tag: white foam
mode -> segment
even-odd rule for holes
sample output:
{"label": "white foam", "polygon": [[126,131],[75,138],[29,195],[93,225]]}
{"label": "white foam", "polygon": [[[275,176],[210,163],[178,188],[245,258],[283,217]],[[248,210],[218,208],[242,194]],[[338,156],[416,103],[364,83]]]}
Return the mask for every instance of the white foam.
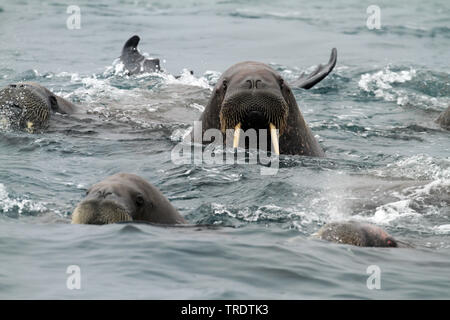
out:
{"label": "white foam", "polygon": [[426,196],[431,194],[440,193],[445,193],[450,194],[450,179],[438,179],[430,183],[425,185],[425,186],[417,188],[413,193],[414,196]]}
{"label": "white foam", "polygon": [[160,73],[161,77],[164,79],[166,84],[173,84],[184,85],[195,86],[204,88],[209,89],[211,89],[210,85],[205,77],[198,78],[191,74],[189,70],[185,69],[184,68],[179,78],[175,78],[175,76],[168,74]]}
{"label": "white foam", "polygon": [[450,224],[444,224],[446,225],[441,225],[433,227],[433,229],[436,233],[443,234],[450,234]]}
{"label": "white foam", "polygon": [[204,77],[205,77],[208,82],[209,82],[210,86],[214,86],[216,84],[220,77],[221,76],[221,72],[210,70],[206,70],[203,76]]}
{"label": "white foam", "polygon": [[192,127],[190,127],[186,129],[176,129],[171,135],[170,140],[176,142],[183,141],[190,133],[192,129]]}
{"label": "white foam", "polygon": [[421,215],[410,207],[411,199],[405,199],[407,200],[402,200],[386,204],[376,208],[375,215],[367,219],[368,220],[376,224],[389,224],[395,220],[406,217],[409,219],[416,217],[420,217]]}
{"label": "white foam", "polygon": [[413,69],[396,72],[391,71],[388,66],[384,69],[373,74],[367,73],[362,75],[360,80],[358,84],[360,88],[366,91],[371,91],[369,86],[374,83],[378,88],[383,89],[387,89],[392,88],[391,83],[403,83],[411,80],[416,74],[416,70]]}
{"label": "white foam", "polygon": [[385,178],[402,178],[418,180],[427,180],[450,179],[450,158],[442,159],[437,159],[424,154],[419,154],[400,160],[388,165],[385,168],[369,170],[369,172],[377,176]]}
{"label": "white foam", "polygon": [[0,183],[0,210],[6,213],[16,209],[18,213],[21,214],[25,211],[30,212],[34,212],[38,213],[48,211],[44,203],[36,202],[26,199],[15,199],[10,197],[4,185]]}
{"label": "white foam", "polygon": [[200,111],[201,112],[203,112],[205,110],[205,106],[195,103],[192,103],[188,106],[191,107]]}
{"label": "white foam", "polygon": [[380,71],[373,73],[367,73],[362,75],[357,85],[364,91],[373,93],[376,97],[381,98],[387,101],[396,101],[399,103],[405,103],[405,96],[401,96],[401,91],[397,91],[393,90],[392,84],[397,83],[403,83],[411,80],[416,74],[416,70],[411,68],[408,70],[404,70],[396,72],[390,70],[389,66],[384,69]]}
{"label": "white foam", "polygon": [[234,10],[239,14],[243,15],[244,16],[260,17],[264,16],[266,17],[285,18],[299,18],[303,17],[303,13],[299,11],[268,11],[256,9],[240,8],[238,8]]}

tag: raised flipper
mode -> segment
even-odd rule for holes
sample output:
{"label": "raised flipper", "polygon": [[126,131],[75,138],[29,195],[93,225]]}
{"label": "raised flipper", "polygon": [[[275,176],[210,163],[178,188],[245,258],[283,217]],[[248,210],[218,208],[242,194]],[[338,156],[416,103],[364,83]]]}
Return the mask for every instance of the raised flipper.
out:
{"label": "raised flipper", "polygon": [[321,81],[332,71],[336,64],[337,58],[337,49],[333,47],[329,61],[326,65],[319,65],[316,70],[307,76],[303,73],[300,78],[290,84],[294,87],[297,87],[307,89],[309,89]]}
{"label": "raised flipper", "polygon": [[126,70],[131,74],[135,74],[145,72],[149,72],[160,71],[160,60],[156,58],[157,59],[152,59],[146,58],[141,54],[137,48],[140,40],[139,36],[135,35],[127,40],[122,50],[122,53],[120,58],[124,65]]}

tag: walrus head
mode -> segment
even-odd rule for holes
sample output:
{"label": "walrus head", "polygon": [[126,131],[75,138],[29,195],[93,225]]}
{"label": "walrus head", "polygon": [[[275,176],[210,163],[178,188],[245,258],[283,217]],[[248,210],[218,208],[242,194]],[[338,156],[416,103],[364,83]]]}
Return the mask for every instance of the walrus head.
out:
{"label": "walrus head", "polygon": [[[276,129],[282,135],[287,125],[287,120],[289,112],[289,99],[283,91],[285,89],[283,80],[279,74],[265,64],[256,62],[243,62],[231,67],[224,75],[216,86],[215,93],[220,101],[220,110],[219,114],[220,124],[220,128],[223,133],[228,129],[234,129],[236,134],[240,128],[244,131],[249,129],[253,129],[257,130],[264,129],[271,133],[272,142],[275,148],[275,152],[279,153],[278,148],[278,138],[276,134]],[[235,143],[234,147],[237,147],[238,141],[235,136]]]}
{"label": "walrus head", "polygon": [[131,174],[121,173],[109,177],[88,189],[85,199],[77,205],[72,215],[72,223],[77,224],[105,224],[129,221],[145,221],[166,224],[186,223],[184,219],[157,188],[138,176]]}
{"label": "walrus head", "polygon": [[0,90],[0,125],[7,128],[18,129],[24,129],[31,133],[44,129],[48,126],[48,122],[51,112],[70,113],[75,107],[73,104],[55,95],[50,91],[44,87],[36,83],[28,82],[11,84]]}
{"label": "walrus head", "polygon": [[[192,141],[206,143],[210,143],[216,140],[216,136],[206,132],[210,129],[221,130],[225,145],[229,129],[234,130],[233,148],[238,148],[240,139],[240,132],[252,129],[256,131],[257,145],[250,146],[251,137],[255,137],[253,133],[245,134],[249,141],[245,140],[245,148],[270,149],[277,154],[286,154],[314,156],[324,156],[324,152],[316,140],[301,113],[291,88],[278,72],[265,63],[247,61],[236,64],[227,69],[216,83],[210,99],[201,116],[201,132],[194,127],[191,137]],[[329,62],[324,65],[320,65],[308,76],[303,75],[299,78],[291,82],[292,87],[309,89],[321,81],[333,70],[337,60],[337,49],[332,49]],[[267,136],[266,144],[259,138]]]}
{"label": "walrus head", "polygon": [[379,227],[374,225],[352,221],[345,222],[336,222],[328,223],[318,231],[316,235],[321,239],[333,242],[365,247],[398,247],[399,243],[385,231]]}

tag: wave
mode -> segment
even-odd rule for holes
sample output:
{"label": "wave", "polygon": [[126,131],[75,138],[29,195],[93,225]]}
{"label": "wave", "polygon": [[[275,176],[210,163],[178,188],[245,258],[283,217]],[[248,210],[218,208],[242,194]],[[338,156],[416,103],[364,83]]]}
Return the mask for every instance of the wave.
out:
{"label": "wave", "polygon": [[449,104],[450,85],[448,82],[448,74],[432,72],[428,70],[418,70],[412,67],[404,69],[388,65],[384,69],[374,72],[365,73],[361,75],[358,84],[360,91],[370,96],[389,102],[393,102],[400,106],[414,106],[422,109],[443,110]]}
{"label": "wave", "polygon": [[303,12],[294,10],[284,11],[271,11],[260,9],[238,8],[228,14],[233,17],[252,19],[257,19],[272,18],[286,20],[296,20],[309,21],[313,21],[313,18],[309,16],[306,16]]}
{"label": "wave", "polygon": [[375,169],[371,169],[369,173],[381,178],[400,179],[423,180],[437,180],[439,179],[450,180],[450,158],[436,158],[423,154],[419,154],[399,160],[382,168]]}
{"label": "wave", "polygon": [[46,203],[42,202],[38,202],[27,199],[15,198],[8,194],[6,187],[0,183],[0,214],[13,218],[17,218],[20,216],[38,215],[39,214],[48,211],[46,207]]}
{"label": "wave", "polygon": [[369,33],[377,35],[392,35],[404,37],[421,38],[441,38],[450,39],[450,28],[445,26],[441,26],[429,28],[425,28],[417,26],[409,25],[382,25],[381,29],[375,29],[371,30],[364,26],[360,26],[355,28],[345,29],[342,32],[349,35],[356,35],[360,34]]}

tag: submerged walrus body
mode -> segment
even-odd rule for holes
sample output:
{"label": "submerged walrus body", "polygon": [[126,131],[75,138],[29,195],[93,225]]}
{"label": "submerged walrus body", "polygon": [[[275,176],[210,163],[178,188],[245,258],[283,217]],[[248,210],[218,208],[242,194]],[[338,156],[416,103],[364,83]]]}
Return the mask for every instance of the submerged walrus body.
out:
{"label": "submerged walrus body", "polygon": [[337,243],[354,245],[364,247],[398,247],[399,243],[395,239],[382,229],[379,227],[374,225],[352,221],[345,222],[336,222],[328,223],[319,230],[316,235],[320,239]]}
{"label": "submerged walrus body", "polygon": [[85,198],[76,207],[72,215],[72,223],[77,224],[105,224],[130,221],[142,221],[163,224],[183,224],[187,222],[158,189],[137,175],[125,173],[120,173],[109,177],[91,187],[88,191]]}
{"label": "submerged walrus body", "polygon": [[[238,147],[242,141],[245,148],[269,149],[273,146],[273,151],[277,154],[284,154],[314,156],[324,156],[324,152],[303,117],[290,87],[279,73],[266,64],[252,61],[246,61],[234,65],[224,72],[216,84],[211,97],[200,119],[202,124],[201,131],[195,127],[192,136],[193,141],[199,143],[208,143],[212,142],[205,133],[209,128],[222,131],[223,142],[226,143],[227,136],[226,131],[230,130],[234,131],[233,148]],[[302,77],[294,83],[295,87],[309,89],[326,77],[336,65],[337,51],[333,48],[329,63],[324,66],[320,65],[313,73],[306,77]],[[252,130],[257,135],[262,132],[267,133],[262,138],[266,137],[268,141],[258,140],[257,145],[248,146],[240,137]]]}
{"label": "submerged walrus body", "polygon": [[9,85],[0,90],[0,127],[8,129],[19,130],[25,130],[31,133],[44,130],[48,127],[50,118],[52,113],[56,112],[64,114],[69,114],[75,112],[76,106],[70,102],[54,94],[46,88],[36,83],[28,82],[23,82]]}

